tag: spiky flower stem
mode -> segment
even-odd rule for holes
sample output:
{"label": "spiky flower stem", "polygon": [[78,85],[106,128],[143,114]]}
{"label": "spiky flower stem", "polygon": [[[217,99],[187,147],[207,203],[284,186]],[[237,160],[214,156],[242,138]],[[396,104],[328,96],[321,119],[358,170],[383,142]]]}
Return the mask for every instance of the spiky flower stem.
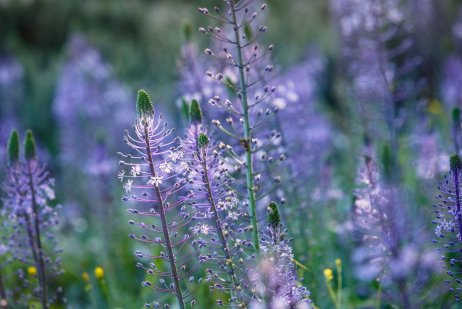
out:
{"label": "spiky flower stem", "polygon": [[[209,173],[207,159],[207,151],[206,149],[207,145],[203,145],[200,149],[200,158],[201,164],[203,171],[204,177],[204,182],[207,194],[207,198],[209,202],[212,211],[214,224],[222,245],[225,256],[227,260],[227,266],[230,268],[228,273],[233,287],[237,287],[236,280],[236,272],[232,260],[228,244],[225,238],[222,226],[221,221],[218,214],[216,203],[212,190],[209,177]],[[231,289],[230,292],[231,297],[234,298],[234,289]]]}
{"label": "spiky flower stem", "polygon": [[[163,202],[163,198],[158,184],[154,184],[154,188],[157,198],[163,234],[165,239],[166,244],[166,248],[168,252],[168,258],[175,286],[175,295],[178,301],[179,308],[184,309],[185,306],[177,270],[170,237],[169,232],[167,226],[165,211],[165,207]],[[147,159],[152,177],[156,178],[157,174],[154,167],[154,161],[152,155],[151,143],[150,143],[148,131],[148,122],[144,120],[144,126],[145,144],[147,155]]]}
{"label": "spiky flower stem", "polygon": [[249,211],[252,228],[253,241],[255,252],[256,250],[257,256],[260,252],[259,239],[258,224],[256,214],[256,200],[254,186],[254,178],[251,143],[252,145],[252,131],[250,125],[247,92],[247,85],[245,80],[244,65],[242,54],[242,48],[240,39],[241,37],[240,27],[238,25],[234,0],[227,1],[232,17],[232,24],[236,42],[237,61],[237,65],[239,73],[239,78],[240,90],[239,94],[240,100],[242,106],[244,123],[244,145],[246,154],[246,183],[249,202]]}

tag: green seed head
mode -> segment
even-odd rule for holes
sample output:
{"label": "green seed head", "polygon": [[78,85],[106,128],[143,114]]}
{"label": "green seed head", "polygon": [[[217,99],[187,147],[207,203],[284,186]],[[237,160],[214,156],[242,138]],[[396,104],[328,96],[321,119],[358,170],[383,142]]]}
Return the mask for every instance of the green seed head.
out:
{"label": "green seed head", "polygon": [[182,100],[181,107],[181,111],[184,118],[187,122],[189,119],[189,105],[187,101],[183,98]]}
{"label": "green seed head", "polygon": [[149,95],[146,91],[142,90],[139,90],[138,92],[136,105],[137,113],[139,118],[144,118],[144,119],[153,117],[154,111],[153,105],[151,99]]}
{"label": "green seed head", "polygon": [[271,201],[268,206],[268,225],[272,227],[273,228],[277,228],[280,224],[281,221],[277,203],[273,201]]}
{"label": "green seed head", "polygon": [[33,136],[33,134],[31,130],[29,130],[26,132],[26,136],[24,146],[24,151],[25,159],[28,160],[32,160],[36,158],[36,145],[35,140]]}
{"label": "green seed head", "polygon": [[462,161],[459,155],[457,154],[452,154],[451,156],[450,154],[449,162],[451,171],[456,172],[461,170],[462,168]]}
{"label": "green seed head", "polygon": [[183,25],[183,33],[185,40],[189,42],[192,39],[193,25],[191,22],[192,21],[186,21]]}
{"label": "green seed head", "polygon": [[199,148],[201,148],[206,147],[209,143],[209,139],[207,135],[203,133],[200,133],[200,134],[198,138],[198,144]]}
{"label": "green seed head", "polygon": [[8,160],[9,164],[13,164],[19,161],[19,151],[20,153],[19,144],[19,135],[17,131],[13,130],[10,135],[7,147],[8,151]]}
{"label": "green seed head", "polygon": [[199,104],[197,100],[192,100],[189,109],[189,116],[190,122],[194,124],[198,124],[202,123],[202,112]]}

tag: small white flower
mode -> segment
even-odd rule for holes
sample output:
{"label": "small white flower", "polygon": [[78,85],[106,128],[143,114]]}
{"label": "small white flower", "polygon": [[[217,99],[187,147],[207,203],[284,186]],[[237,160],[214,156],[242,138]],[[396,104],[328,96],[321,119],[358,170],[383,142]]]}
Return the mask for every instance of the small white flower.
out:
{"label": "small white flower", "polygon": [[175,171],[178,173],[180,173],[188,169],[188,163],[184,161],[180,161],[175,167]]}
{"label": "small white flower", "polygon": [[49,200],[54,200],[56,198],[54,190],[49,186],[45,186],[44,189],[44,191],[46,195]]}
{"label": "small white flower", "polygon": [[141,174],[141,166],[139,165],[135,165],[131,167],[131,172],[132,176],[136,176]]}
{"label": "small white flower", "polygon": [[130,192],[132,188],[133,180],[129,179],[123,186],[123,188],[127,194],[128,193]]}
{"label": "small white flower", "polygon": [[239,217],[239,213],[230,211],[228,214],[228,217],[232,220],[237,220]]}
{"label": "small white flower", "polygon": [[209,234],[210,230],[210,226],[209,226],[205,224],[201,224],[194,227],[193,228],[193,232],[196,234],[202,234],[206,235]]}
{"label": "small white flower", "polygon": [[179,151],[170,151],[170,155],[169,156],[171,160],[172,160],[175,164],[177,160],[181,160],[184,156],[184,152],[181,150],[177,150]]}
{"label": "small white flower", "polygon": [[147,183],[149,185],[160,186],[158,185],[162,184],[163,177],[161,176],[152,176]]}
{"label": "small white flower", "polygon": [[171,162],[165,162],[161,164],[160,165],[159,167],[162,172],[167,173],[171,173],[173,169],[172,164]]}
{"label": "small white flower", "polygon": [[122,182],[123,182],[125,174],[125,170],[123,170],[119,172],[117,178],[118,176],[118,179]]}

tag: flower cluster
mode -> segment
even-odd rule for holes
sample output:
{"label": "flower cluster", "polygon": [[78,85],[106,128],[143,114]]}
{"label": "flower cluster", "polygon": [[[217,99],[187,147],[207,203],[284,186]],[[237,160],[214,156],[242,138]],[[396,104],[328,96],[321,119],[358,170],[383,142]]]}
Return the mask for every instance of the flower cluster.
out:
{"label": "flower cluster", "polygon": [[259,265],[252,273],[252,278],[260,295],[266,300],[268,308],[274,309],[283,308],[311,308],[309,297],[310,293],[306,288],[301,285],[296,272],[294,262],[294,258],[290,244],[290,240],[287,235],[280,222],[280,217],[278,207],[275,202],[270,202],[268,209],[268,222],[266,230],[261,239],[261,249],[262,255]]}
{"label": "flower cluster", "polygon": [[[384,297],[400,302],[403,308],[410,308],[411,304],[418,304],[418,299],[414,297],[416,292],[428,283],[429,275],[438,269],[435,264],[436,257],[425,249],[425,237],[418,230],[419,218],[409,219],[409,205],[397,186],[389,182],[380,172],[375,160],[370,154],[366,154],[358,176],[359,182],[354,202],[353,223],[353,233],[357,248],[353,252],[353,260],[355,264],[355,273],[358,278],[365,281],[379,280],[383,286],[387,286],[388,292],[384,293]],[[392,299],[398,295],[399,299]],[[395,290],[399,293],[391,293]]]}
{"label": "flower cluster", "polygon": [[9,164],[7,170],[7,175],[2,187],[5,193],[3,215],[10,231],[7,246],[12,259],[21,263],[35,270],[30,280],[24,273],[22,269],[18,269],[18,275],[25,288],[29,286],[32,290],[23,291],[19,302],[27,304],[30,300],[38,299],[43,308],[49,308],[61,295],[61,287],[53,292],[49,291],[49,285],[53,278],[62,273],[61,266],[60,249],[56,248],[56,242],[53,229],[59,222],[57,211],[60,207],[52,205],[55,199],[54,186],[54,181],[49,175],[45,167],[41,164],[36,155],[35,142],[30,131],[26,134],[24,149],[24,160],[20,159],[19,135],[15,130],[11,135],[8,147]]}

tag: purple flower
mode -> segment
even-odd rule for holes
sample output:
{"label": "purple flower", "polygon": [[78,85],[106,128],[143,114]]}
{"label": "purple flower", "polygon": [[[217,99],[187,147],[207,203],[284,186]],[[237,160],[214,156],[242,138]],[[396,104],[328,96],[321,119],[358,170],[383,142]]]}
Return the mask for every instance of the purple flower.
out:
{"label": "purple flower", "polygon": [[3,154],[6,154],[6,148],[4,147],[7,143],[8,134],[9,134],[12,127],[17,127],[18,123],[17,118],[17,107],[22,99],[24,76],[24,70],[20,63],[13,57],[6,55],[0,55],[0,101],[3,104],[0,104],[0,164],[5,163],[6,157],[3,157]]}
{"label": "purple flower", "polygon": [[261,251],[262,255],[257,268],[251,271],[251,277],[257,291],[262,302],[267,304],[265,308],[277,309],[282,308],[311,308],[311,301],[309,300],[310,292],[300,284],[294,263],[294,258],[290,244],[290,240],[287,236],[286,232],[281,225],[278,207],[276,203],[270,202],[268,209],[268,223],[265,231],[262,235],[261,242]]}
{"label": "purple flower", "polygon": [[[136,206],[127,210],[133,215],[135,220],[130,220],[129,224],[140,228],[140,234],[131,233],[129,237],[138,241],[143,245],[135,254],[142,262],[137,263],[137,267],[144,269],[148,275],[141,285],[154,291],[173,294],[177,298],[179,307],[183,309],[193,295],[184,288],[194,281],[194,272],[197,267],[188,256],[188,248],[191,237],[185,230],[192,218],[188,210],[187,203],[190,197],[185,192],[187,166],[184,162],[184,153],[176,138],[172,138],[173,129],[167,129],[167,124],[162,121],[162,114],[156,118],[150,96],[140,89],[137,100],[137,116],[134,127],[134,135],[126,132],[124,140],[132,150],[130,154],[122,154],[123,160],[119,164],[124,168],[118,173],[126,194],[122,199]],[[150,247],[155,245],[161,252],[154,254]]]}
{"label": "purple flower", "polygon": [[252,252],[253,244],[248,239],[249,233],[247,212],[243,207],[236,194],[230,187],[232,180],[228,173],[228,169],[221,156],[221,152],[210,140],[203,130],[200,121],[202,117],[197,101],[193,101],[190,108],[191,124],[187,132],[187,136],[182,142],[189,165],[189,185],[192,204],[195,209],[194,222],[192,229],[193,234],[197,235],[192,245],[198,249],[200,262],[206,265],[206,277],[211,291],[217,291],[227,294],[227,299],[220,298],[216,301],[219,306],[232,304],[240,306],[247,304],[250,298],[250,291],[245,270],[255,257]]}
{"label": "purple flower", "polygon": [[35,267],[37,274],[37,281],[23,277],[20,269],[18,273],[23,280],[24,286],[35,287],[30,291],[22,291],[21,299],[27,303],[27,300],[34,297],[38,298],[44,308],[48,308],[57,298],[61,292],[61,288],[52,292],[48,287],[53,278],[62,273],[61,266],[61,260],[58,255],[61,249],[57,249],[53,229],[59,222],[57,210],[60,208],[51,206],[55,199],[54,188],[54,181],[49,175],[44,165],[41,164],[36,155],[35,142],[29,130],[26,135],[24,151],[24,160],[19,159],[19,135],[15,130],[11,135],[8,147],[9,161],[6,178],[3,184],[3,189],[5,193],[3,214],[8,217],[7,225],[11,230],[8,241],[8,247],[13,259],[26,265]]}
{"label": "purple flower", "polygon": [[408,308],[419,303],[419,299],[415,297],[422,288],[428,284],[430,279],[437,269],[434,255],[425,249],[426,238],[419,227],[420,218],[416,215],[410,216],[410,207],[399,187],[380,174],[374,158],[366,154],[358,176],[359,181],[355,197],[352,222],[356,248],[353,252],[352,257],[355,267],[355,273],[358,278],[365,281],[379,280],[384,289],[384,298],[390,301],[399,303],[404,308]]}

